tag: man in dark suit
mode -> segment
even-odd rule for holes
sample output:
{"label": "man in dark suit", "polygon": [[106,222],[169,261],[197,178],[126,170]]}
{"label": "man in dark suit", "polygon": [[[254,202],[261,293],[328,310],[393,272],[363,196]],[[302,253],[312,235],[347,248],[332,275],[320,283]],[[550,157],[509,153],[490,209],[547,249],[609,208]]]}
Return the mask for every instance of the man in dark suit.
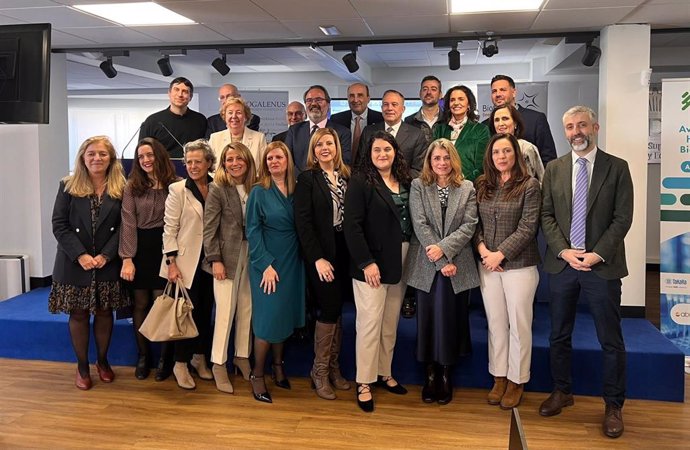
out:
{"label": "man in dark suit", "polygon": [[369,125],[383,121],[383,117],[380,112],[367,108],[370,101],[369,87],[365,84],[361,83],[354,83],[348,87],[348,102],[350,109],[331,116],[331,121],[350,128],[352,135],[352,149],[354,150],[358,148],[362,130]]}
{"label": "man in dark suit", "polygon": [[[306,114],[305,108],[303,104],[297,101],[294,101],[289,103],[286,109],[286,119],[288,126],[288,128],[293,125],[304,121]],[[272,138],[272,142],[285,142],[288,130],[277,134]]]}
{"label": "man in dark suit", "polygon": [[[545,168],[547,163],[557,158],[557,154],[552,134],[545,114],[516,104],[516,97],[517,91],[514,80],[510,77],[506,75],[495,75],[491,81],[491,97],[494,107],[506,104],[511,104],[517,108],[525,125],[522,138],[536,146],[538,150]],[[489,123],[489,119],[482,122],[491,128]]]}
{"label": "man in dark suit", "polygon": [[[220,116],[220,114],[211,115],[207,120],[207,128],[206,139],[208,139],[212,133],[225,130],[227,126],[224,120]],[[233,97],[242,97],[235,85],[231,84],[224,84],[219,88],[218,97],[219,105],[222,106],[226,98]],[[259,131],[260,122],[260,118],[257,114],[252,114],[247,125],[248,128],[255,131]]]}
{"label": "man in dark suit", "polygon": [[631,176],[626,162],[597,148],[598,125],[595,114],[589,107],[577,106],[568,110],[563,117],[566,137],[573,151],[554,161],[546,167],[543,183],[542,227],[548,245],[544,262],[544,270],[550,274],[551,308],[550,360],[554,389],[549,398],[542,403],[540,411],[541,416],[552,416],[560,413],[563,407],[574,405],[571,389],[571,337],[575,320],[577,302],[581,291],[585,293],[603,352],[604,376],[603,398],[606,404],[603,431],[608,437],[619,437],[623,432],[622,408],[625,398],[625,380],[626,352],[621,329],[621,278],[627,276],[624,239],[632,223],[633,209],[633,188]]}
{"label": "man in dark suit", "polygon": [[364,130],[359,145],[355,167],[359,165],[362,155],[367,153],[364,149],[371,137],[378,131],[386,131],[393,135],[409,167],[413,178],[419,176],[423,166],[426,149],[429,143],[422,131],[418,128],[402,121],[403,114],[405,110],[404,97],[399,91],[389,90],[384,93],[382,100],[383,122],[367,126]]}
{"label": "man in dark suit", "polygon": [[331,99],[325,87],[318,85],[313,85],[307,89],[304,94],[304,103],[307,109],[308,121],[296,124],[289,128],[285,139],[285,143],[292,153],[297,175],[306,169],[306,160],[308,151],[308,147],[311,136],[316,129],[326,127],[334,129],[339,137],[344,161],[349,164],[351,160],[351,132],[348,128],[328,120]]}

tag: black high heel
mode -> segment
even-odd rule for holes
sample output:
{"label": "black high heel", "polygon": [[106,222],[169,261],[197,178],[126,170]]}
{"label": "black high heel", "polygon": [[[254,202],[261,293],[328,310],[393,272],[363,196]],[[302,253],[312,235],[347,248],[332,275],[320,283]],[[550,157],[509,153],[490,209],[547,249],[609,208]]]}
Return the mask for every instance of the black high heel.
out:
{"label": "black high heel", "polygon": [[[291,390],[291,385],[288,379],[284,373],[284,362],[282,361],[279,363],[273,363],[272,366],[273,372],[271,376],[276,386],[281,388]],[[283,375],[283,379],[278,379],[277,374],[278,370]],[[276,369],[279,368],[279,370]]]}
{"label": "black high heel", "polygon": [[[255,400],[260,401],[258,402],[272,403],[272,398],[270,394],[267,390],[263,375],[260,377],[255,376],[252,372],[250,375],[250,381],[253,395]],[[256,392],[257,387],[260,387],[263,386],[264,391],[259,393]]]}

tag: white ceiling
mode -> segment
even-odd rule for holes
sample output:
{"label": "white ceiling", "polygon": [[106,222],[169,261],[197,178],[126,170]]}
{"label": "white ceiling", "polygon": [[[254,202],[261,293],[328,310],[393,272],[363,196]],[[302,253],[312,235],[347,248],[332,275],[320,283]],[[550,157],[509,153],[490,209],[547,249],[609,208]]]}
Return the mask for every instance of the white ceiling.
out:
{"label": "white ceiling", "polygon": [[[319,25],[336,25],[341,32],[340,40],[429,39],[435,37],[470,36],[485,37],[487,32],[494,32],[495,36],[586,31],[598,31],[609,24],[650,23],[653,29],[679,29],[690,26],[690,0],[545,0],[539,11],[460,15],[448,15],[448,0],[157,0],[160,4],[195,21],[196,25],[148,27],[125,27],[70,8],[75,4],[112,3],[142,0],[0,0],[0,24],[37,23],[48,22],[52,23],[52,49],[94,49],[88,55],[78,52],[68,57],[68,84],[70,89],[91,89],[146,88],[167,86],[167,79],[159,74],[155,61],[161,56],[158,47],[175,46],[209,46],[209,50],[189,50],[187,56],[171,58],[176,75],[187,71],[206,72],[210,80],[215,71],[209,64],[219,54],[212,48],[227,45],[295,42],[303,46],[247,49],[244,55],[229,56],[228,61],[233,73],[264,73],[329,71],[347,80],[348,75],[337,62],[344,53],[324,49],[336,58],[309,50],[304,44],[311,41],[329,42],[319,29]],[[365,80],[367,71],[383,68],[446,66],[448,49],[434,49],[430,42],[423,43],[362,45],[357,54]],[[466,39],[460,45],[463,65],[520,63],[547,56],[559,39],[504,39],[499,42],[499,54],[490,59],[481,55],[479,40]],[[114,58],[120,73],[114,80],[107,80],[96,66],[102,58],[98,50],[110,47],[131,48],[144,46],[149,49],[133,50],[128,58]],[[653,46],[690,48],[690,33],[653,35]]]}

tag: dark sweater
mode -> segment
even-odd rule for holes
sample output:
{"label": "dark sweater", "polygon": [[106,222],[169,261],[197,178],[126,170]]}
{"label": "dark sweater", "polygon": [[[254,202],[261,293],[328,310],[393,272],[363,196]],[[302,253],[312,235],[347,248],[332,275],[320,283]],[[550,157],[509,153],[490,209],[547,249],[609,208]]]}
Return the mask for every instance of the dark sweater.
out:
{"label": "dark sweater", "polygon": [[181,158],[183,155],[183,150],[180,144],[184,145],[188,142],[205,137],[207,124],[205,116],[188,108],[185,114],[181,116],[173,113],[167,108],[149,116],[142,125],[139,136],[140,140],[146,137],[151,137],[160,141],[169,153],[171,157]]}

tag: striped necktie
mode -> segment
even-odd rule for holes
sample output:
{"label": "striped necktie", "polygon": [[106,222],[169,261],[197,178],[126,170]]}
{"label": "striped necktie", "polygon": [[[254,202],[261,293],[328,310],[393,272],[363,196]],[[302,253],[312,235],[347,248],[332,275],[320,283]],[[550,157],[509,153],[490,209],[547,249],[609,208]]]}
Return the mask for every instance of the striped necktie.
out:
{"label": "striped necktie", "polygon": [[588,186],[588,181],[587,160],[581,157],[576,160],[578,167],[575,182],[575,190],[573,196],[572,215],[570,235],[571,247],[581,249],[586,249],[585,243],[586,241],[586,222],[587,208]]}

